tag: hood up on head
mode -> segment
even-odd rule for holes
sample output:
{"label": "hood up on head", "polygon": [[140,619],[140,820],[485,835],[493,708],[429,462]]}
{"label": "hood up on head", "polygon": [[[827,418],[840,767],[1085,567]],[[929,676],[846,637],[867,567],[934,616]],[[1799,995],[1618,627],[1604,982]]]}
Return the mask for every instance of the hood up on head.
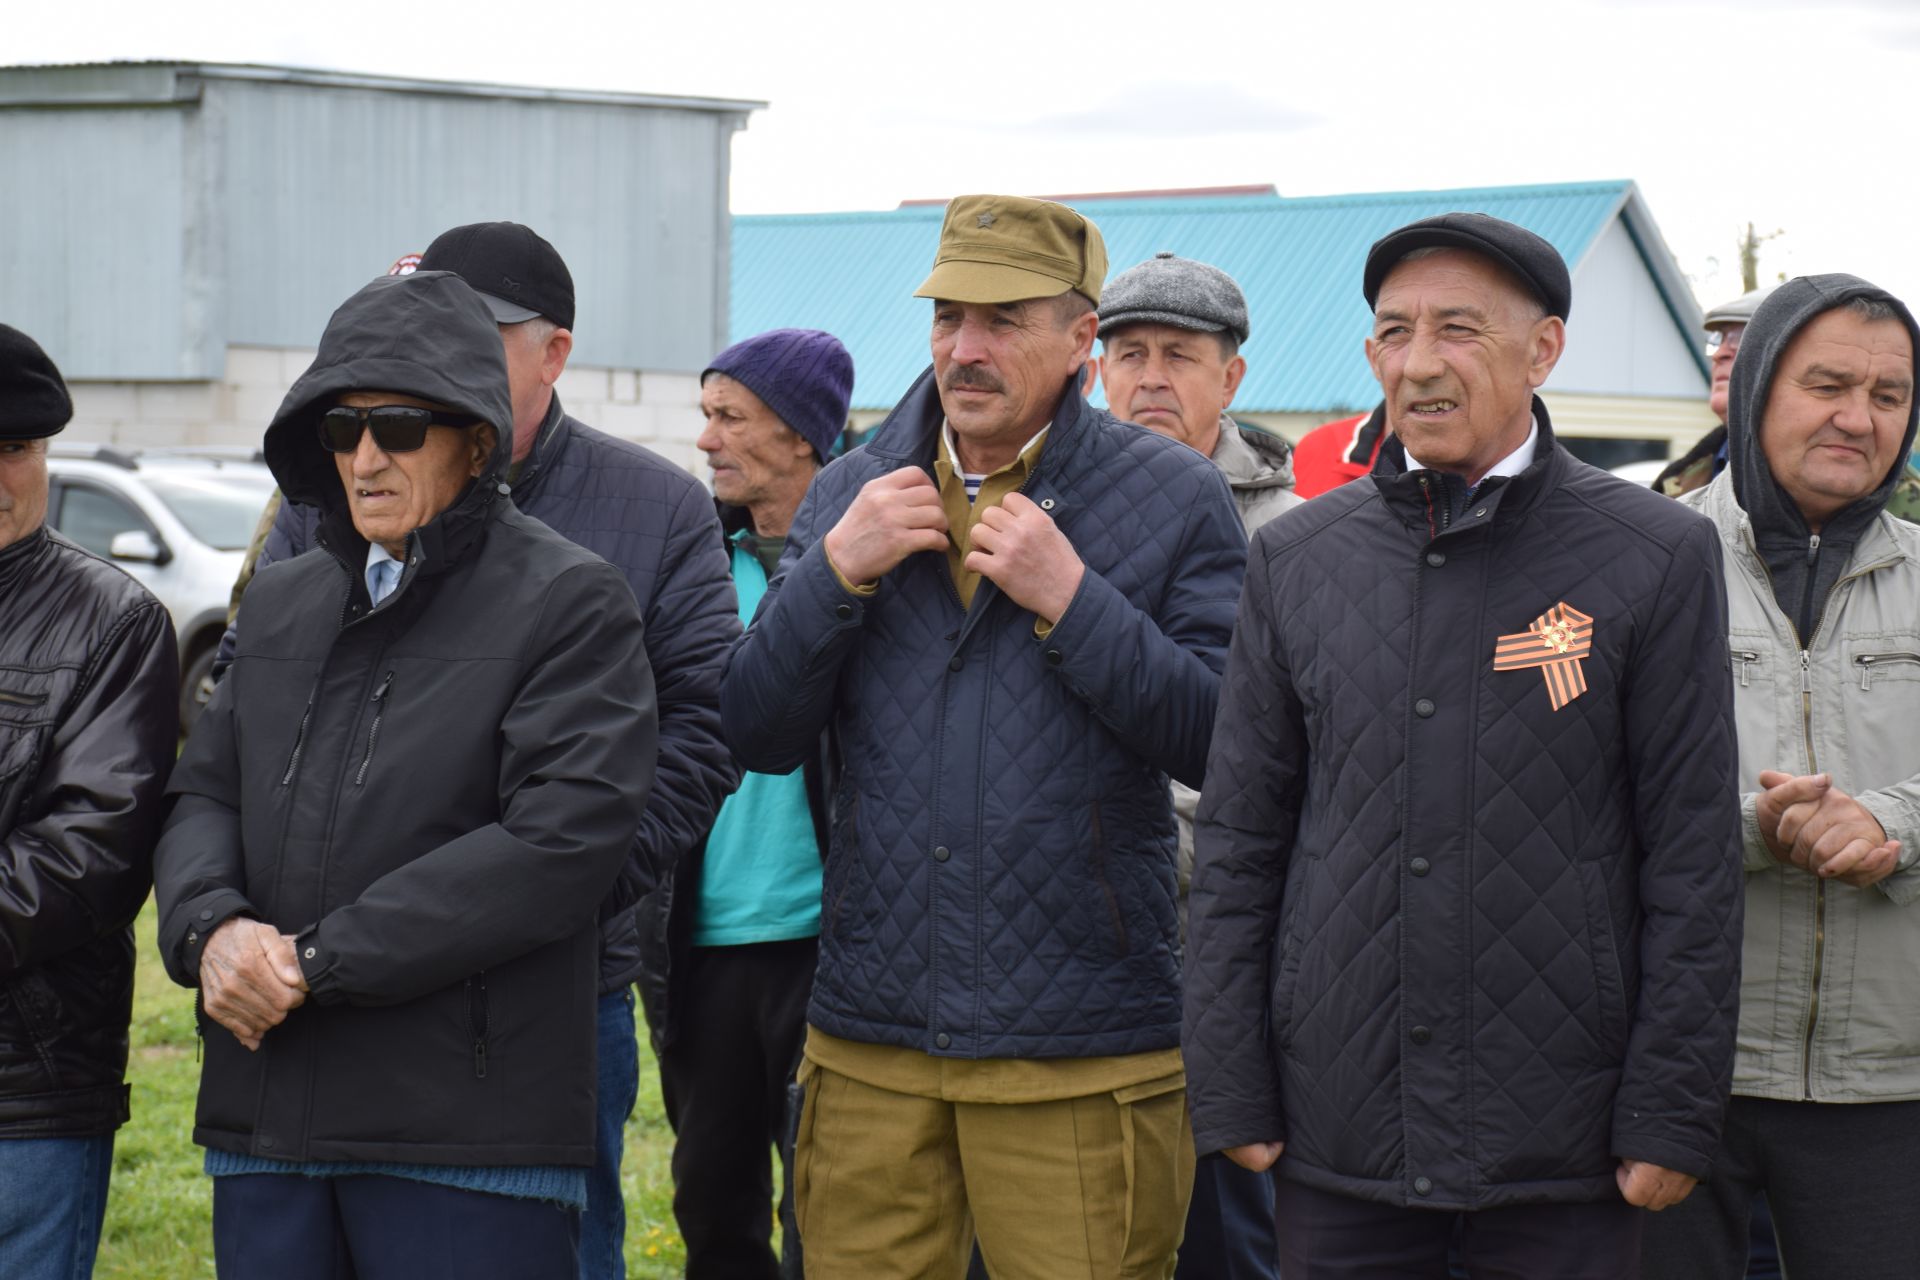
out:
{"label": "hood up on head", "polygon": [[1860,278],[1842,273],[1797,277],[1780,286],[1761,303],[1749,322],[1730,378],[1728,424],[1729,469],[1736,499],[1751,519],[1756,546],[1767,565],[1779,606],[1798,625],[1802,643],[1808,643],[1826,596],[1845,569],[1852,547],[1881,514],[1905,467],[1920,418],[1920,396],[1910,405],[1902,448],[1878,486],[1827,521],[1816,540],[1796,504],[1774,477],[1759,441],[1765,410],[1781,359],[1795,336],[1819,315],[1862,297],[1887,304],[1908,331],[1920,359],[1920,327],[1900,299]]}
{"label": "hood up on head", "polygon": [[[387,391],[428,399],[493,424],[498,441],[477,486],[486,490],[496,485],[511,461],[513,414],[504,351],[497,325],[479,295],[459,277],[449,272],[421,271],[407,275],[377,277],[341,305],[330,318],[313,363],[289,391],[265,434],[264,457],[286,498],[330,511],[343,508],[345,496],[333,456],[320,443],[316,419],[344,393],[356,391]],[[465,505],[475,487],[471,484],[454,505]]]}

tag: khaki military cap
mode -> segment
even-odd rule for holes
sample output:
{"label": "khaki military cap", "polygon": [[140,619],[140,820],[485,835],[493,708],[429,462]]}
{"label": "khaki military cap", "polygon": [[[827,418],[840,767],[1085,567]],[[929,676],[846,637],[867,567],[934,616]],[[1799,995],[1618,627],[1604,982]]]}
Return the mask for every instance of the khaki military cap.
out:
{"label": "khaki military cap", "polygon": [[955,198],[947,208],[933,270],[914,296],[970,303],[1008,303],[1031,298],[1052,297],[1075,289],[1097,304],[1108,265],[1103,239],[1094,223],[1068,207],[1053,202],[1003,195],[971,195]]}

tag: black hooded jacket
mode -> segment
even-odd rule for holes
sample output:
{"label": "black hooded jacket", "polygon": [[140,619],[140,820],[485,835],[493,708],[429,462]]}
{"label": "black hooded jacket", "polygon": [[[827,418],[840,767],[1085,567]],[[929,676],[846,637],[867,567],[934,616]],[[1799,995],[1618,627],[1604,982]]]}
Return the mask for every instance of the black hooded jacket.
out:
{"label": "black hooded jacket", "polygon": [[0,1139],[109,1134],[129,1117],[125,1077],[134,970],[132,920],[146,897],[164,787],[176,741],[178,671],[173,627],[164,607],[127,574],[43,527],[0,550]]}
{"label": "black hooded jacket", "polygon": [[[1373,475],[1284,513],[1255,534],[1198,815],[1183,1042],[1198,1150],[1284,1139],[1279,1176],[1345,1195],[1411,1207],[1470,1210],[1517,1203],[1617,1199],[1616,1161],[1631,1157],[1700,1177],[1715,1152],[1732,1063],[1739,962],[1741,855],[1721,557],[1713,526],[1675,502],[1581,464],[1557,444],[1539,401],[1535,460],[1443,522],[1430,471],[1407,471],[1403,446],[1387,441]],[[1592,621],[1518,646],[1533,664],[1506,670],[1495,658],[1562,604]],[[1548,655],[1582,648],[1579,693],[1556,707]]]}
{"label": "black hooded jacket", "polygon": [[512,421],[498,329],[475,293],[454,275],[426,272],[374,281],[334,313],[313,366],[292,388],[266,435],[266,457],[287,497],[323,509],[316,550],[266,568],[252,584],[235,662],[189,741],[169,789],[176,802],[155,860],[162,957],[175,981],[194,986],[206,937],[226,919],[246,913],[293,935],[311,996],[251,1054],[227,1031],[202,1019],[206,1053],[194,1139],[208,1147],[272,1158],[484,1165],[592,1163],[597,906],[625,860],[650,786],[657,742],[653,690],[632,593],[612,566],[513,509],[500,479],[511,449],[504,431],[487,469],[442,513],[409,536],[399,585],[373,608],[363,578],[368,544],[354,531],[334,462],[315,437],[315,413],[351,389],[407,392],[501,424]]}
{"label": "black hooded jacket", "polygon": [[1751,519],[1756,546],[1766,565],[1777,603],[1805,642],[1812,636],[1821,609],[1846,568],[1857,540],[1887,506],[1913,443],[1920,397],[1911,398],[1904,439],[1877,488],[1836,513],[1815,536],[1793,500],[1775,478],[1756,436],[1782,359],[1795,336],[1820,314],[1862,298],[1886,306],[1906,328],[1920,354],[1920,329],[1905,305],[1892,295],[1860,278],[1844,274],[1797,277],[1774,290],[1756,311],[1746,329],[1729,387],[1729,467],[1736,499]]}

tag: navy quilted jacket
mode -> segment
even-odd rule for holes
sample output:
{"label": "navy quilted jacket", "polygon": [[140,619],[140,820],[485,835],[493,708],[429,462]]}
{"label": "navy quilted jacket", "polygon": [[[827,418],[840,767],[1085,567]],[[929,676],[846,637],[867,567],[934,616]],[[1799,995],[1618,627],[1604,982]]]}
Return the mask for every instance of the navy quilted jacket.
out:
{"label": "navy quilted jacket", "polygon": [[[1386,1203],[1453,1209],[1614,1198],[1617,1157],[1703,1175],[1714,1152],[1730,1077],[1738,980],[1742,870],[1722,569],[1712,527],[1678,504],[1590,468],[1557,446],[1539,402],[1536,463],[1509,481],[1484,487],[1450,528],[1393,441],[1372,476],[1285,513],[1256,534],[1201,805],[1191,907],[1184,1047],[1199,1150],[1284,1139],[1280,1174],[1323,1189]],[[1563,603],[1593,620],[1581,694],[1554,710],[1544,667],[1494,671],[1495,645]]]}
{"label": "navy quilted jacket", "polygon": [[726,736],[746,768],[779,773],[802,763],[831,721],[843,757],[826,866],[820,956],[808,1020],[832,1035],[962,1058],[1104,1056],[1168,1048],[1179,1041],[1179,997],[1173,823],[1165,776],[1199,780],[1245,560],[1244,537],[1225,481],[1201,455],[1092,408],[1069,386],[1026,493],[1051,514],[1088,566],[1079,591],[1047,639],[1035,638],[1033,617],[983,580],[970,610],[962,611],[943,552],[918,553],[883,578],[874,596],[858,598],[839,586],[820,543],[865,482],[910,464],[931,470],[942,414],[930,370],[919,379],[870,442],[822,471],[797,514],[780,572],[731,659],[721,697]]}
{"label": "navy quilted jacket", "polygon": [[[706,838],[722,802],[739,783],[739,773],[721,739],[717,701],[722,662],[740,630],[730,568],[711,498],[694,477],[651,450],[593,429],[564,413],[557,396],[513,487],[514,506],[621,569],[641,609],[659,709],[659,755],[656,780],[636,840],[636,850],[601,909],[602,939],[601,991],[620,990],[642,972],[639,903],[659,875]],[[285,501],[266,542],[257,568],[298,555],[313,545],[320,512],[312,506]],[[238,622],[223,637],[223,653],[232,653]]]}

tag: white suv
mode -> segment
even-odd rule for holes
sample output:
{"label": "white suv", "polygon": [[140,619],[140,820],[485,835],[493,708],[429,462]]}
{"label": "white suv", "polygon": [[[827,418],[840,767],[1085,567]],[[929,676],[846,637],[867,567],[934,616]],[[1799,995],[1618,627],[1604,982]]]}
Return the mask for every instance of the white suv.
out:
{"label": "white suv", "polygon": [[175,626],[182,666],[181,732],[191,727],[212,688],[207,678],[226,620],[231,591],[246,549],[275,484],[268,470],[243,450],[173,450],[123,451],[108,447],[55,443],[47,457],[51,483],[47,524],[82,547],[115,563],[146,586],[168,608]]}

